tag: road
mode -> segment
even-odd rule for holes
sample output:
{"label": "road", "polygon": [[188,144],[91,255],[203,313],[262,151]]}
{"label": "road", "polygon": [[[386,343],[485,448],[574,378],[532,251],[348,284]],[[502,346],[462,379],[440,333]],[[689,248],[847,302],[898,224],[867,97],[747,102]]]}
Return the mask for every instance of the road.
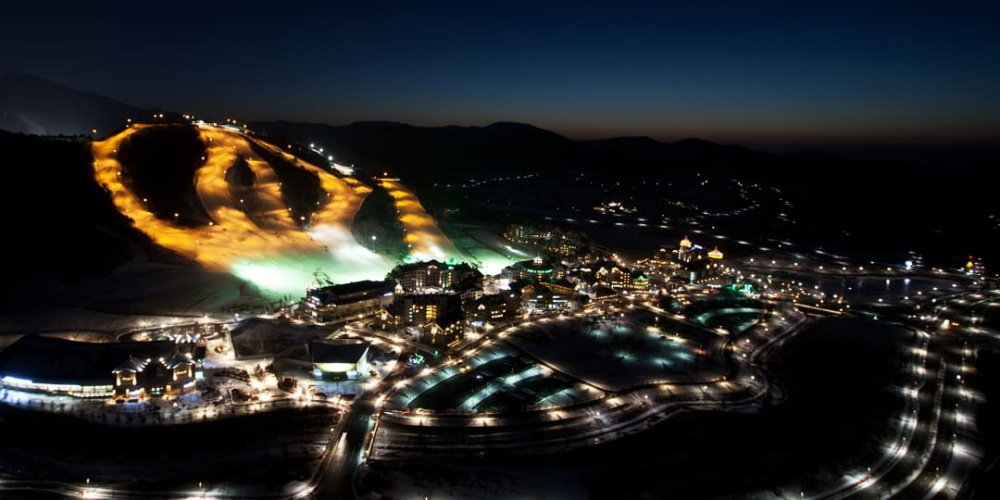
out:
{"label": "road", "polygon": [[[735,410],[758,405],[765,401],[779,399],[784,395],[780,385],[773,383],[766,370],[758,367],[778,347],[800,330],[805,321],[804,317],[786,328],[768,330],[765,325],[739,336],[730,337],[731,342],[741,341],[738,349],[727,344],[722,350],[727,366],[726,375],[710,383],[652,383],[638,385],[617,393],[606,392],[601,397],[564,407],[500,415],[438,414],[417,411],[405,414],[396,409],[385,414],[372,453],[372,459],[414,459],[429,455],[459,457],[545,453],[612,439],[643,430],[656,422],[685,410],[713,408]],[[470,356],[493,340],[485,335],[477,342],[466,345],[458,352],[452,352],[455,362]],[[496,332],[496,337],[502,337],[504,332]]]}
{"label": "road", "polygon": [[[940,329],[928,334],[929,340],[918,354],[920,363],[913,366],[914,374],[918,376],[908,390],[908,407],[901,416],[899,432],[893,442],[887,445],[887,452],[883,459],[866,470],[855,475],[838,488],[810,495],[811,498],[835,499],[885,497],[912,498],[957,498],[980,457],[974,452],[975,446],[967,436],[977,433],[972,418],[974,406],[963,379],[974,355],[967,333],[948,329]],[[960,296],[953,300],[963,300]]]}
{"label": "road", "polygon": [[355,400],[347,414],[333,431],[332,447],[329,453],[325,456],[319,472],[315,477],[317,482],[309,484],[313,487],[309,497],[319,499],[350,499],[355,498],[354,486],[353,482],[358,468],[364,460],[364,454],[369,444],[373,428],[374,406],[371,400],[364,398]]}

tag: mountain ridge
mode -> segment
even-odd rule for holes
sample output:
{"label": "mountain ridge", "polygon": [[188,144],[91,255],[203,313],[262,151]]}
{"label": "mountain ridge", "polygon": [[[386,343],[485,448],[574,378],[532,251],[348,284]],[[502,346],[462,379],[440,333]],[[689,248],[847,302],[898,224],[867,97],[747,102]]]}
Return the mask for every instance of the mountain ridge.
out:
{"label": "mountain ridge", "polygon": [[45,136],[72,135],[87,135],[102,134],[121,127],[129,118],[136,119],[146,114],[142,109],[93,92],[79,90],[32,75],[14,72],[0,76],[0,129],[11,132]]}

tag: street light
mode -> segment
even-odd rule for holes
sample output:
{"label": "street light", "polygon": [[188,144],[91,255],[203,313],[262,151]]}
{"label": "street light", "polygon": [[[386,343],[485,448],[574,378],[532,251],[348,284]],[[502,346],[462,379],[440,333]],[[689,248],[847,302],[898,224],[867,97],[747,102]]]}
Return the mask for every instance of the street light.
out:
{"label": "street light", "polygon": [[375,251],[375,244],[377,237],[374,235],[371,236],[372,244],[372,249],[371,249],[374,254]]}

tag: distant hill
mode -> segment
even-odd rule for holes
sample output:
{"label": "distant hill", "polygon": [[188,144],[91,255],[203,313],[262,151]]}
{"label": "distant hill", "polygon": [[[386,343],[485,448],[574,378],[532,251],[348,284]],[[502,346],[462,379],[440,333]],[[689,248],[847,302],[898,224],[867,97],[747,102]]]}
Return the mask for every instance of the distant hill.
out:
{"label": "distant hill", "polygon": [[334,153],[336,163],[353,164],[363,173],[380,175],[385,172],[412,180],[432,178],[438,180],[446,179],[450,176],[497,171],[527,171],[562,164],[567,156],[573,154],[575,142],[558,134],[526,124],[503,122],[483,127],[421,127],[395,122],[358,122],[342,126],[279,121],[263,123],[251,123],[251,127],[262,134],[308,144],[313,143]]}
{"label": "distant hill", "polygon": [[122,126],[128,118],[137,118],[146,114],[143,110],[97,94],[76,90],[38,77],[16,73],[10,73],[0,76],[0,129],[16,133],[53,136],[62,135],[90,135],[95,128],[100,136]]}
{"label": "distant hill", "polygon": [[500,122],[483,127],[420,127],[394,122],[357,122],[342,126],[279,121],[251,123],[252,127],[260,133],[303,143],[313,143],[335,153],[338,163],[353,164],[364,172],[379,173],[384,172],[405,177],[412,181],[431,178],[442,182],[453,176],[469,177],[469,173],[583,171],[614,174],[623,177],[654,176],[670,172],[710,169],[721,172],[734,171],[762,173],[796,167],[797,159],[735,146],[721,145],[698,139],[689,139],[673,143],[663,143],[647,137],[629,137],[584,141],[575,140],[528,124]]}

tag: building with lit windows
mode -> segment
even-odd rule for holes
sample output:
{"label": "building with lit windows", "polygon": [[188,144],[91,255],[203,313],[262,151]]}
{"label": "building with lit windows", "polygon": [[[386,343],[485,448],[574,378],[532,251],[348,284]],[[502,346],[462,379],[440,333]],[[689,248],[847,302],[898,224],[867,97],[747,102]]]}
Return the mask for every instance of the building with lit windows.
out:
{"label": "building with lit windows", "polygon": [[676,251],[677,256],[677,260],[681,262],[689,262],[691,259],[693,243],[686,235],[680,242],[677,250]]}
{"label": "building with lit windows", "polygon": [[614,304],[620,302],[622,297],[620,293],[614,289],[603,285],[600,285],[592,288],[590,296],[594,302],[601,303]]}
{"label": "building with lit windows", "polygon": [[541,227],[531,224],[511,224],[506,229],[503,236],[508,240],[516,243],[529,244],[535,244],[542,240],[546,239],[550,237],[550,229]]}
{"label": "building with lit windows", "polygon": [[575,294],[564,287],[547,282],[535,282],[527,285],[521,290],[522,308],[525,312],[540,311],[570,310],[574,307],[573,299]]}
{"label": "building with lit windows", "polygon": [[628,284],[627,289],[631,290],[644,291],[649,289],[649,278],[642,273],[637,271],[631,271],[629,276],[629,280]]}
{"label": "building with lit windows", "polygon": [[195,390],[195,371],[196,363],[190,356],[176,352],[171,357],[147,358],[138,358],[130,355],[126,360],[113,371],[115,378],[115,399],[140,400],[155,397],[171,397]]}
{"label": "building with lit windows", "polygon": [[419,325],[434,321],[438,316],[447,314],[453,311],[461,311],[461,300],[459,296],[454,294],[405,294],[396,298],[393,305],[398,304],[399,312],[402,316],[402,326]]}
{"label": "building with lit windows", "polygon": [[506,273],[510,280],[542,281],[547,280],[556,275],[560,275],[563,273],[556,273],[556,267],[549,261],[540,256],[536,256],[534,259],[521,261],[517,262],[505,269]]}
{"label": "building with lit windows", "polygon": [[516,299],[516,295],[507,293],[485,295],[475,300],[468,303],[466,307],[466,316],[471,322],[479,324],[484,324],[508,318],[514,315],[517,311],[519,307],[519,303]]}
{"label": "building with lit windows", "polygon": [[528,224],[512,224],[505,229],[504,237],[508,240],[516,243],[532,245],[536,245],[543,250],[550,253],[567,256],[575,253],[586,245],[585,240],[581,233],[556,227],[544,227]]}
{"label": "building with lit windows", "polygon": [[648,265],[658,269],[661,268],[677,268],[679,258],[677,257],[678,250],[674,250],[666,246],[661,246],[646,262]]}
{"label": "building with lit windows", "polygon": [[686,264],[686,270],[688,274],[690,284],[721,284],[720,279],[724,277],[726,268],[722,261],[723,257],[723,253],[716,248],[707,253],[707,258],[694,260]]}
{"label": "building with lit windows", "polygon": [[138,400],[152,398],[172,398],[184,393],[196,390],[200,369],[199,349],[196,343],[168,341],[89,343],[36,335],[26,335],[0,352],[0,385],[8,388],[87,398],[110,398],[126,400]]}
{"label": "building with lit windows", "polygon": [[446,290],[459,283],[478,282],[481,289],[483,276],[481,272],[466,263],[443,263],[436,260],[404,264],[396,267],[389,274],[387,279],[399,284],[405,292],[418,292],[429,288],[439,290]]}
{"label": "building with lit windows", "polygon": [[597,284],[607,286],[614,289],[627,290],[647,290],[649,287],[649,280],[643,273],[636,271],[632,271],[620,266],[615,265],[608,267],[600,267],[594,274]]}
{"label": "building with lit windows", "polygon": [[440,315],[433,320],[423,325],[423,341],[434,347],[444,349],[452,348],[461,342],[464,338],[466,322],[462,311],[451,310],[444,314]]}
{"label": "building with lit windows", "polygon": [[391,281],[375,281],[367,280],[356,282],[312,288],[307,290],[307,294],[300,303],[298,311],[299,317],[318,322],[327,322],[345,318],[358,314],[365,315],[373,314],[393,301],[395,286]]}
{"label": "building with lit windows", "polygon": [[545,282],[541,282],[542,285],[558,293],[570,296],[574,295],[576,292],[576,285],[572,282],[566,279],[553,279]]}
{"label": "building with lit windows", "polygon": [[680,243],[676,251],[677,260],[681,263],[689,263],[706,259],[718,261],[722,259],[722,254],[716,247],[712,252],[697,244],[692,243],[686,236]]}
{"label": "building with lit windows", "polygon": [[394,302],[375,312],[373,326],[379,330],[392,331],[402,327],[405,314],[402,304]]}

